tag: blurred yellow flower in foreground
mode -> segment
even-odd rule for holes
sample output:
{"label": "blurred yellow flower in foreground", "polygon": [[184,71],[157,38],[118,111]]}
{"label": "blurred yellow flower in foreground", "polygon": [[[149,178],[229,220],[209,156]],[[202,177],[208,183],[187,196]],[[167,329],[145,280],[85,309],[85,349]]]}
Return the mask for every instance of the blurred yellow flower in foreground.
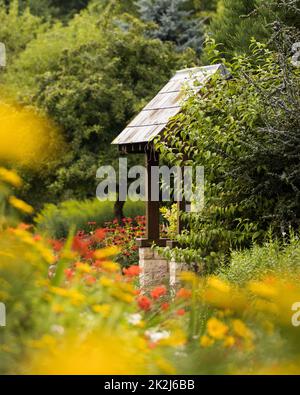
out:
{"label": "blurred yellow flower in foreground", "polygon": [[14,172],[5,168],[1,167],[0,168],[0,180],[1,180],[17,188],[21,187],[22,183],[22,179]]}
{"label": "blurred yellow flower in foreground", "polygon": [[101,374],[114,375],[121,374],[148,374],[152,363],[151,358],[143,351],[147,348],[146,341],[133,332],[127,332],[123,334],[117,333],[109,333],[101,330],[86,337],[71,335],[67,336],[62,341],[58,341],[55,347],[52,347],[52,342],[37,341],[39,348],[45,343],[44,349],[39,352],[34,352],[25,373],[32,374],[70,374],[74,375],[85,374],[92,374],[96,375]]}
{"label": "blurred yellow flower in foreground", "polygon": [[223,339],[227,333],[229,329],[227,325],[226,325],[221,321],[216,318],[212,317],[214,318],[209,319],[207,323],[207,329],[208,333],[212,338],[219,339]]}
{"label": "blurred yellow flower in foreground", "polygon": [[207,335],[203,335],[200,339],[200,345],[205,348],[208,347],[209,347],[214,344],[214,340],[208,336]]}
{"label": "blurred yellow flower in foreground", "polygon": [[228,336],[226,337],[225,338],[223,344],[225,348],[229,348],[234,346],[235,344],[235,338],[232,336]]}
{"label": "blurred yellow flower in foreground", "polygon": [[96,305],[92,306],[92,310],[96,313],[100,313],[101,314],[105,317],[108,317],[111,311],[111,306],[107,304],[104,304],[100,305]]}
{"label": "blurred yellow flower in foreground", "polygon": [[26,108],[19,105],[15,105],[1,101],[0,102],[0,160],[11,163],[30,167],[38,167],[44,162],[52,160],[54,153],[62,150],[63,142],[56,126],[47,118],[38,114],[31,108]]}
{"label": "blurred yellow flower in foreground", "polygon": [[233,330],[236,335],[242,338],[246,339],[251,340],[254,338],[254,334],[253,333],[241,320],[237,319],[232,321]]}
{"label": "blurred yellow flower in foreground", "polygon": [[95,258],[100,260],[103,259],[115,256],[116,255],[120,252],[120,249],[118,247],[114,246],[109,246],[111,247],[108,247],[101,249],[95,251],[94,256]]}
{"label": "blurred yellow flower in foreground", "polygon": [[11,205],[12,206],[20,211],[21,211],[26,214],[32,214],[34,210],[33,207],[26,203],[22,200],[19,199],[14,196],[10,196],[9,198],[9,202]]}

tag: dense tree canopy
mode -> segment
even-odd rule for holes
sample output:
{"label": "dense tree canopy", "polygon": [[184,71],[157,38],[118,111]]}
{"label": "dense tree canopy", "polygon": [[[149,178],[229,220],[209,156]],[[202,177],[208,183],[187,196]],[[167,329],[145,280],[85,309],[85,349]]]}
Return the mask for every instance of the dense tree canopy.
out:
{"label": "dense tree canopy", "polygon": [[21,12],[17,0],[12,1],[8,7],[5,7],[3,0],[0,0],[0,41],[5,43],[8,54],[8,62],[11,63],[11,60],[27,47],[25,46],[36,37],[38,33],[46,30],[46,26],[39,17],[32,15],[28,8]]}
{"label": "dense tree canopy", "polygon": [[26,192],[26,198],[35,205],[39,199],[33,185],[38,184],[46,200],[55,202],[69,198],[82,198],[94,196],[96,181],[95,176],[97,168],[102,164],[110,164],[117,156],[117,150],[109,145],[112,140],[141,107],[159,90],[177,68],[193,65],[196,60],[193,50],[178,54],[171,43],[164,43],[160,40],[145,35],[146,25],[130,16],[111,15],[110,9],[99,15],[93,6],[75,18],[67,26],[57,23],[29,43],[26,48],[15,60],[7,72],[5,80],[26,103],[34,103],[58,124],[67,143],[68,149],[63,158],[58,158],[59,166],[44,173],[25,176],[31,186]]}
{"label": "dense tree canopy", "polygon": [[[31,11],[34,15],[37,15],[48,19],[52,17],[61,18],[65,20],[71,17],[75,13],[81,10],[87,6],[90,0],[70,0],[66,1],[54,0],[17,0],[19,4],[21,10],[29,7]],[[16,0],[3,0],[7,6],[8,6]]]}

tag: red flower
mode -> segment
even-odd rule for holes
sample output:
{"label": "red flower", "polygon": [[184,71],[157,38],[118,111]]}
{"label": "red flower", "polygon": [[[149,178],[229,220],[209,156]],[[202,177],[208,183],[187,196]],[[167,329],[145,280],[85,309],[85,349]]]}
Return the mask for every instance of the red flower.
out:
{"label": "red flower", "polygon": [[186,311],[184,309],[181,309],[177,310],[176,314],[179,316],[181,316],[185,315]]}
{"label": "red flower", "polygon": [[138,265],[133,265],[128,268],[124,268],[123,270],[123,272],[126,276],[133,277],[137,276],[139,275],[141,270],[140,269]]}
{"label": "red flower", "polygon": [[65,270],[64,272],[67,279],[70,280],[72,279],[75,273],[72,269],[68,268],[70,269],[65,269]]}
{"label": "red flower", "polygon": [[94,238],[98,241],[102,241],[105,237],[106,236],[106,232],[105,229],[97,229],[94,234]]}
{"label": "red flower", "polygon": [[86,284],[91,285],[92,285],[96,282],[96,278],[90,275],[88,277],[87,275],[85,279],[86,283]]}
{"label": "red flower", "polygon": [[102,265],[102,261],[98,260],[97,259],[94,263],[93,261],[93,266],[97,268],[100,268]]}
{"label": "red flower", "polygon": [[74,238],[73,240],[72,249],[78,252],[81,256],[85,256],[88,259],[93,256],[92,255],[88,253],[92,251],[89,250],[90,244],[91,246],[91,241],[87,241],[83,240],[80,234],[78,233]]}
{"label": "red flower", "polygon": [[164,286],[159,286],[155,288],[151,291],[151,295],[153,299],[157,299],[161,297],[162,296],[166,295],[167,291],[166,287]]}
{"label": "red flower", "polygon": [[141,309],[145,311],[149,311],[151,308],[152,303],[151,302],[149,298],[145,296],[140,296],[137,300],[138,304]]}
{"label": "red flower", "polygon": [[64,244],[62,241],[55,240],[51,240],[50,242],[55,252],[58,252],[63,248]]}
{"label": "red flower", "polygon": [[161,308],[163,311],[167,311],[168,310],[170,306],[169,303],[165,302],[163,304],[162,302]]}
{"label": "red flower", "polygon": [[184,288],[182,288],[177,292],[176,296],[179,298],[187,299],[191,297],[192,293],[191,291]]}

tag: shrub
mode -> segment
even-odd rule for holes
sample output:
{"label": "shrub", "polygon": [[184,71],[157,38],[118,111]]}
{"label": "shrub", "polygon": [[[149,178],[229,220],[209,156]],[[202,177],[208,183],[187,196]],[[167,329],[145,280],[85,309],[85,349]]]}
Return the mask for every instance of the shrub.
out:
{"label": "shrub", "polygon": [[[49,204],[39,213],[35,219],[36,227],[38,232],[45,233],[50,237],[58,239],[66,237],[71,226],[75,227],[75,231],[82,230],[87,232],[91,230],[91,224],[95,224],[98,227],[103,227],[105,223],[114,220],[114,202],[100,202],[96,199],[93,200],[78,201],[74,200],[66,201],[57,206],[53,204]],[[126,202],[124,209],[124,216],[134,217],[138,215],[142,215],[144,211],[142,202]]]}
{"label": "shrub", "polygon": [[255,245],[249,250],[238,252],[233,252],[231,258],[230,265],[227,267],[222,267],[220,270],[220,275],[232,282],[242,285],[248,281],[253,280],[259,280],[267,276],[276,274],[278,276],[289,273],[290,275],[294,275],[300,272],[300,243],[297,238],[291,237],[291,241],[289,245],[282,246],[278,241],[271,241],[262,246]]}

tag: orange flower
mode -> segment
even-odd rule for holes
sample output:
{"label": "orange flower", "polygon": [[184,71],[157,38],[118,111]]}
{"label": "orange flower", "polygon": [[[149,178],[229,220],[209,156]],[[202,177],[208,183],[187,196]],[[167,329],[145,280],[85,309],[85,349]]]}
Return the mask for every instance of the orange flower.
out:
{"label": "orange flower", "polygon": [[155,288],[151,291],[151,296],[153,299],[157,299],[161,297],[162,296],[166,295],[167,291],[166,287],[164,286],[159,286]]}
{"label": "orange flower", "polygon": [[179,298],[187,299],[191,297],[192,293],[191,291],[184,288],[182,288],[177,292],[176,296]]}
{"label": "orange flower", "polygon": [[32,225],[27,224],[23,223],[20,223],[17,228],[23,230],[28,230],[34,226]]}
{"label": "orange flower", "polygon": [[123,270],[123,272],[126,276],[133,277],[137,276],[139,275],[141,270],[140,269],[138,265],[133,265],[128,268],[124,268]]}
{"label": "orange flower", "polygon": [[145,296],[140,296],[137,300],[138,304],[141,309],[145,311],[149,311],[151,308],[152,303],[151,302],[149,298]]}

